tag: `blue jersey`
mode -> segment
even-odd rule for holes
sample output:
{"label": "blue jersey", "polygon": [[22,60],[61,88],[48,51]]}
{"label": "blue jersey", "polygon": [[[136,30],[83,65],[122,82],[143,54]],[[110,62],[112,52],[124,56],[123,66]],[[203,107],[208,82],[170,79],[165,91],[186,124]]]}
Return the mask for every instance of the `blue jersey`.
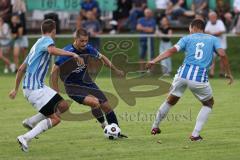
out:
{"label": "blue jersey", "polygon": [[42,36],[44,37],[39,38],[35,44],[34,44],[24,62],[27,66],[26,72],[25,75],[23,82],[23,88],[25,89],[29,89],[33,90],[42,88],[44,85],[44,80],[48,70],[51,57],[51,56],[48,52],[48,47],[55,44],[52,38],[47,36]]}
{"label": "blue jersey", "polygon": [[[147,19],[144,17],[143,17],[138,20],[138,24],[140,24],[144,27],[149,27],[153,28],[153,32],[152,32],[153,34],[156,26],[156,22],[154,18]],[[141,37],[140,39],[141,41],[145,41],[148,39],[145,37]],[[140,32],[143,34],[152,34],[150,33]]]}
{"label": "blue jersey", "polygon": [[83,9],[87,11],[90,11],[94,9],[95,8],[99,9],[99,6],[97,1],[95,0],[90,1],[92,2],[81,2],[80,6],[81,4],[81,9]]}
{"label": "blue jersey", "polygon": [[60,76],[62,80],[63,80],[65,84],[78,84],[83,82],[87,82],[91,83],[92,82],[90,77],[88,74],[86,69],[88,61],[89,56],[94,57],[92,58],[100,59],[101,55],[98,51],[98,50],[93,47],[89,44],[88,43],[84,50],[78,50],[71,44],[66,46],[63,49],[67,51],[73,52],[77,54],[84,59],[85,66],[78,66],[76,62],[72,57],[66,56],[58,56],[55,62],[56,65],[60,67]]}
{"label": "blue jersey", "polygon": [[175,46],[179,52],[179,50],[185,51],[185,55],[184,64],[179,68],[178,72],[178,76],[182,78],[200,82],[207,82],[208,80],[208,75],[207,75],[209,68],[212,63],[213,58],[214,56],[214,52],[218,51],[217,50],[217,49],[222,48],[220,42],[218,38],[211,35],[206,34],[202,33],[195,33],[181,38]]}

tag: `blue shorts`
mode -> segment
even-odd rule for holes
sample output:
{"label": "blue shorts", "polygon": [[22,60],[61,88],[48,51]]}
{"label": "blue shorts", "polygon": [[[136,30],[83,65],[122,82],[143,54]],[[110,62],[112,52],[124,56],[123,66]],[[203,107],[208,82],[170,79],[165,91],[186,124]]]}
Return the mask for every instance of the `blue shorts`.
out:
{"label": "blue shorts", "polygon": [[75,101],[81,104],[83,104],[83,102],[86,96],[90,96],[90,95],[95,97],[99,100],[100,104],[101,104],[107,101],[107,99],[105,95],[104,94],[95,83],[88,83],[80,82],[77,84],[65,84],[65,88],[68,95],[71,98]]}
{"label": "blue shorts", "polygon": [[[140,50],[139,55],[140,59],[144,60],[145,59],[146,59],[148,49],[147,42],[148,44],[147,40],[140,40],[139,45],[140,48],[138,49]],[[154,42],[152,37],[150,40],[150,58],[153,59],[154,57]]]}

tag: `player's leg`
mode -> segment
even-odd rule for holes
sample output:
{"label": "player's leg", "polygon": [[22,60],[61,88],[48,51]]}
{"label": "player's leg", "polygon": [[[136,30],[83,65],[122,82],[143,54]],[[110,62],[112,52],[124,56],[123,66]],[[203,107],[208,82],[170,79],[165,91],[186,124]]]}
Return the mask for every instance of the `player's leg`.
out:
{"label": "player's leg", "polygon": [[161,122],[167,115],[171,107],[175,105],[178,101],[184,92],[187,86],[186,84],[186,80],[179,78],[175,78],[172,84],[172,86],[169,95],[167,99],[160,107],[156,114],[156,117],[154,122],[152,126],[152,129],[151,134],[156,135],[154,134],[159,134],[161,132],[159,128],[159,126]]}
{"label": "player's leg", "polygon": [[[119,121],[118,123],[117,117],[115,113],[112,109],[108,101],[106,100],[108,99],[104,99],[102,102],[100,99],[100,104],[101,104],[100,106],[103,111],[105,114],[108,124],[110,124],[114,123],[118,125],[119,127]],[[119,136],[121,138],[128,138],[128,136],[124,134],[121,133]]]}
{"label": "player's leg", "polygon": [[[63,98],[53,90],[51,88],[44,86],[44,88],[38,90],[28,91],[30,90],[24,91],[25,98],[26,97],[30,103],[34,104],[34,106],[38,109],[41,114],[37,114],[35,118],[38,116],[43,115],[46,117],[38,122],[31,130],[24,134],[19,136],[18,137],[17,139],[21,146],[23,151],[27,152],[28,150],[28,142],[30,141],[38,135],[47,130],[57,125],[60,121],[59,113],[57,113],[60,109],[57,107],[61,106],[62,111],[65,111],[68,106],[66,102],[62,102]],[[66,105],[67,105],[67,106],[63,106]]]}
{"label": "player's leg", "polygon": [[98,102],[100,105],[101,110],[104,112],[107,120],[108,124],[114,123],[118,125],[118,121],[116,116],[109,103],[105,95],[104,94],[95,83],[92,83],[92,84],[87,87],[91,88],[91,90],[90,94],[97,98]]}
{"label": "player's leg", "polygon": [[23,119],[22,125],[26,128],[28,129],[32,129],[36,124],[42,120],[47,118],[47,117],[40,113],[38,113],[36,114],[31,117],[27,118],[24,120]]}
{"label": "player's leg", "polygon": [[86,96],[83,101],[83,104],[91,107],[91,110],[93,115],[98,121],[101,125],[102,128],[104,128],[107,124],[105,120],[104,116],[100,107],[100,103],[98,99],[96,97],[90,96]]}
{"label": "player's leg", "polygon": [[102,102],[100,106],[102,110],[105,114],[108,124],[110,124],[114,123],[118,125],[119,125],[115,112],[113,111],[108,101],[103,101],[105,102]]}
{"label": "player's leg", "polygon": [[200,132],[202,129],[205,123],[206,123],[210,113],[211,113],[214,102],[213,96],[212,95],[212,91],[211,87],[209,83],[205,83],[191,82],[193,83],[189,85],[189,87],[192,92],[202,103],[202,107],[198,114],[197,118],[196,119],[196,123],[193,131],[190,137],[191,140],[194,141],[202,140],[202,137],[200,136]]}
{"label": "player's leg", "polygon": [[92,84],[83,84],[85,85],[85,89],[87,93],[96,99],[91,99],[91,97],[87,96],[85,97],[89,97],[91,103],[95,102],[95,105],[100,106],[101,109],[105,114],[108,124],[115,123],[118,125],[118,123],[117,118],[108,101],[105,95],[104,94],[95,83],[90,83]]}
{"label": "player's leg", "polygon": [[24,152],[28,152],[28,142],[42,133],[55,126],[61,122],[60,118],[57,114],[53,113],[53,114],[47,116],[47,118],[39,122],[34,128],[23,135],[18,136],[17,139],[22,148],[22,149]]}
{"label": "player's leg", "polygon": [[85,93],[81,93],[82,95],[70,96],[69,97],[75,101],[80,104],[83,104],[87,106],[91,107],[92,114],[97,120],[101,125],[102,129],[103,128],[107,125],[103,114],[100,108],[99,109],[100,105],[99,100],[95,97],[91,95],[87,96],[86,97]]}
{"label": "player's leg", "polygon": [[[31,130],[36,124],[42,120],[46,119],[47,117],[42,114],[42,113],[38,113],[29,118],[26,118],[25,121],[24,119],[22,123],[24,127]],[[65,101],[60,101],[58,105],[55,112],[56,112],[56,114],[60,116],[60,114],[66,112],[64,111],[68,110],[69,107],[67,106],[69,106],[67,102]]]}

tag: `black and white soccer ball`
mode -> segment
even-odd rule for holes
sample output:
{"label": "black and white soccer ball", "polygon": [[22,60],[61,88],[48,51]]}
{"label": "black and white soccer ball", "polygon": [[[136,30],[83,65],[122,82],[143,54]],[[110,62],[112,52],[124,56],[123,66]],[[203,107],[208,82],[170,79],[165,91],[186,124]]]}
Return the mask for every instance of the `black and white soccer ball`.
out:
{"label": "black and white soccer ball", "polygon": [[121,133],[121,129],[119,128],[117,124],[113,123],[109,125],[107,125],[104,129],[104,135],[106,138],[111,140],[118,139]]}

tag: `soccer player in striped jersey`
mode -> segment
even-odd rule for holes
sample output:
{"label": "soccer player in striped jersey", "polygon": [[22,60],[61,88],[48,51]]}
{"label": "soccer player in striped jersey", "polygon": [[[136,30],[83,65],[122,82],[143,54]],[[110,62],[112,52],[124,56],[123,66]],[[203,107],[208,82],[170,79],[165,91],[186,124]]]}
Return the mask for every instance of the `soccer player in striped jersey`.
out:
{"label": "soccer player in striped jersey", "polygon": [[146,67],[149,68],[156,63],[166,58],[171,56],[179,51],[185,51],[185,58],[182,66],[179,68],[177,73],[174,78],[170,92],[166,100],[160,107],[156,114],[156,118],[152,126],[151,134],[155,135],[160,133],[161,131],[159,128],[160,123],[166,116],[170,108],[174,106],[178,101],[183,94],[186,88],[189,88],[196,98],[201,101],[202,105],[203,105],[196,119],[195,127],[189,139],[193,141],[199,141],[203,139],[199,134],[207,120],[210,113],[211,113],[214,102],[212,94],[212,90],[210,85],[208,81],[208,71],[211,64],[214,56],[214,52],[218,53],[223,62],[226,73],[226,77],[229,78],[229,84],[233,83],[233,79],[229,65],[228,59],[217,38],[211,35],[204,34],[205,22],[199,19],[196,19],[191,22],[189,29],[191,34],[181,38],[176,45],[166,51],[151,61],[147,63]]}
{"label": "soccer player in striped jersey", "polygon": [[48,70],[51,57],[51,55],[62,55],[74,57],[80,64],[84,63],[82,58],[81,58],[76,54],[72,52],[68,52],[61,49],[56,48],[55,45],[54,40],[56,32],[56,23],[52,20],[48,19],[43,21],[41,27],[42,35],[33,46],[25,60],[18,70],[16,77],[15,87],[9,94],[10,98],[13,99],[16,97],[19,87],[21,81],[24,75],[23,86],[23,90],[24,96],[34,107],[39,113],[23,121],[23,126],[31,130],[24,134],[17,137],[17,140],[21,147],[24,152],[28,152],[28,143],[35,137],[45,131],[55,126],[60,123],[60,114],[68,109],[68,105],[58,93],[44,84],[44,80]]}

